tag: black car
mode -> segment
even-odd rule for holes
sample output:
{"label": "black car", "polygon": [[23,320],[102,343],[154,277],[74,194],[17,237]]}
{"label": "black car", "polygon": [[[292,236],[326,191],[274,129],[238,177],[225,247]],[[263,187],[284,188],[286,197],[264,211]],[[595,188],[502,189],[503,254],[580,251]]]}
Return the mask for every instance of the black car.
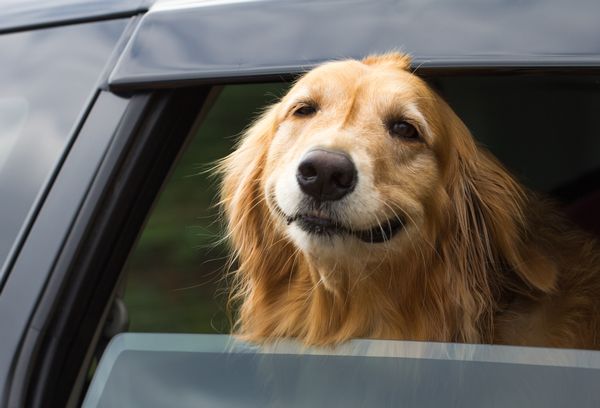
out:
{"label": "black car", "polygon": [[[152,235],[157,217],[170,226],[179,201],[192,200],[198,212],[183,214],[184,224],[193,225],[213,201],[214,187],[185,177],[194,172],[179,166],[212,161],[227,153],[235,135],[263,105],[276,98],[297,75],[326,60],[356,57],[398,49],[413,55],[413,69],[444,96],[482,144],[486,146],[529,187],[552,196],[581,227],[599,234],[600,172],[600,3],[593,0],[568,2],[534,0],[518,2],[355,0],[350,1],[220,0],[50,0],[44,2],[9,0],[0,12],[0,406],[26,407],[85,406],[392,406],[599,406],[600,352],[488,346],[358,340],[337,350],[305,350],[290,342],[262,349],[224,337],[195,334],[124,334],[130,312],[132,332],[136,330],[135,300],[129,295],[152,278],[140,273],[155,267],[153,278],[171,280],[165,267],[141,262],[165,244]],[[200,231],[192,229],[190,241],[177,240],[186,234],[185,225],[168,246],[188,249],[193,266],[208,252],[196,251]],[[138,331],[206,331],[174,325],[180,312],[161,315],[165,326],[148,326]],[[182,179],[182,192],[163,198]],[[145,316],[162,314],[160,308],[145,308]]]}

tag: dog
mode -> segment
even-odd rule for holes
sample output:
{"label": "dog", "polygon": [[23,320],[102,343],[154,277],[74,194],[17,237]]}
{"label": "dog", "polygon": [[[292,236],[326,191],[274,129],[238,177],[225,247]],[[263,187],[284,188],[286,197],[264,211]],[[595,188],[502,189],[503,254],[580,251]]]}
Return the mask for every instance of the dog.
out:
{"label": "dog", "polygon": [[282,99],[267,109],[242,136],[236,149],[217,165],[222,175],[221,202],[237,268],[233,273],[231,301],[238,306],[234,331],[247,340],[259,342],[293,337],[308,345],[334,345],[352,338],[394,339],[595,349],[600,345],[600,248],[595,239],[572,226],[548,201],[523,187],[488,151],[477,145],[466,126],[446,103],[424,80],[410,72],[410,57],[396,52],[353,60],[328,62],[301,76]]}

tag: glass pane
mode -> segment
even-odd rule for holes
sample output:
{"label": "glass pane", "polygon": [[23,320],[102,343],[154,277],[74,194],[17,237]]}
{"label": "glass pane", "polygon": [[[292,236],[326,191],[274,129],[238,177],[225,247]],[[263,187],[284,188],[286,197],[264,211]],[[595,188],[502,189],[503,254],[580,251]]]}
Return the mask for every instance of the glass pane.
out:
{"label": "glass pane", "polygon": [[2,167],[16,144],[21,133],[28,115],[29,107],[28,101],[24,98],[13,97],[0,99],[0,172],[2,172]]}
{"label": "glass pane", "polygon": [[55,167],[76,125],[77,118],[82,114],[96,89],[96,85],[113,48],[125,25],[125,20],[119,20],[0,35],[0,134],[0,266],[4,262],[38,194]]}
{"label": "glass pane", "polygon": [[124,406],[131,407],[319,407],[519,407],[597,407],[600,403],[600,352],[518,347],[370,340],[354,340],[334,349],[307,349],[293,342],[285,341],[260,348],[236,341],[229,336],[207,335],[124,334],[113,339],[102,358],[83,405],[87,408]]}

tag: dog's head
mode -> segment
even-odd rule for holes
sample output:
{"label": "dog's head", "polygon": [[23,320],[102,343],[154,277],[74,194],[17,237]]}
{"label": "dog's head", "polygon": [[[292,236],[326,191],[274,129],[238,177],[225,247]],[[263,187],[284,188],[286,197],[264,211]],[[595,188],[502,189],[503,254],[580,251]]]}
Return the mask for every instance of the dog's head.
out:
{"label": "dog's head", "polygon": [[[443,285],[468,286],[477,279],[488,279],[485,269],[490,262],[518,264],[524,255],[515,249],[522,232],[524,192],[495,160],[477,148],[466,127],[442,99],[422,79],[409,72],[410,58],[400,54],[388,54],[357,60],[326,63],[301,77],[281,101],[268,109],[244,136],[238,149],[222,163],[224,178],[222,197],[234,246],[239,258],[245,297],[259,285],[271,286],[284,285],[300,264],[311,275],[313,284],[320,284],[333,293],[347,291],[359,281],[381,281],[383,286],[393,281],[436,280],[433,276],[422,278],[427,269],[440,269],[437,292],[443,291]],[[554,280],[534,271],[523,271],[522,276],[533,286],[549,289]],[[454,277],[448,275],[453,268],[461,271]],[[464,279],[460,285],[451,279]]]}
{"label": "dog's head", "polygon": [[[451,156],[457,156],[449,146],[463,144],[461,140],[452,140],[451,128],[460,124],[443,102],[421,79],[408,71],[409,59],[401,54],[389,54],[358,61],[342,61],[325,64],[304,75],[280,102],[271,108],[246,136],[241,147],[229,162],[229,167],[239,168],[237,179],[228,179],[225,188],[232,187],[225,198],[230,199],[249,183],[258,184],[255,200],[263,200],[268,210],[261,224],[269,227],[264,234],[276,232],[327,269],[345,263],[362,271],[369,262],[380,262],[384,253],[408,251],[423,240],[432,223],[438,223],[443,215],[439,211],[449,199],[443,188],[449,182],[443,178]],[[251,182],[247,176],[251,171],[259,172]],[[250,197],[244,197],[242,202],[249,203]]]}
{"label": "dog's head", "polygon": [[441,187],[442,170],[447,152],[443,145],[448,142],[438,136],[444,124],[428,119],[434,111],[439,111],[434,96],[422,80],[407,71],[408,59],[400,55],[389,55],[362,61],[344,61],[323,65],[301,78],[278,105],[275,114],[277,126],[266,157],[263,192],[273,217],[280,220],[278,226],[293,243],[308,255],[323,262],[359,264],[362,270],[367,262],[381,260],[382,251],[400,251],[414,240],[426,223],[427,205]]}

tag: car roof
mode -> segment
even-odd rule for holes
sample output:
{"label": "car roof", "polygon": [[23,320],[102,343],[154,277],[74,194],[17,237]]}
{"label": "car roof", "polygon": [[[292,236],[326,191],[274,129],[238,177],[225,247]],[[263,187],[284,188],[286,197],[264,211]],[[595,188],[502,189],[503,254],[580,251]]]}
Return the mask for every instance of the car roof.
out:
{"label": "car roof", "polygon": [[600,26],[596,21],[600,11],[600,2],[593,0],[544,0],[479,2],[475,0],[351,0],[45,0],[4,0],[0,12],[0,33],[132,15],[151,10],[144,17],[110,78],[110,84],[114,89],[171,85],[181,82],[247,77],[269,78],[302,72],[326,60],[363,57],[368,54],[397,50],[412,54],[414,68],[425,74],[430,71],[453,70],[463,72],[470,70],[494,72],[527,69],[571,69],[600,70]]}
{"label": "car roof", "polygon": [[3,0],[0,10],[0,33],[4,33],[71,23],[131,15],[147,10],[154,1],[150,0],[24,0]]}
{"label": "car roof", "polygon": [[217,78],[260,77],[302,72],[325,60],[357,57],[394,50],[405,51],[412,55],[414,68],[421,72],[447,70],[483,70],[558,69],[576,69],[598,70],[600,66],[600,25],[597,18],[600,14],[600,3],[596,0],[541,0],[480,2],[476,0],[354,0],[350,1],[332,0],[181,0],[157,2],[144,17],[110,78],[112,88],[171,84],[183,81],[199,81]]}

